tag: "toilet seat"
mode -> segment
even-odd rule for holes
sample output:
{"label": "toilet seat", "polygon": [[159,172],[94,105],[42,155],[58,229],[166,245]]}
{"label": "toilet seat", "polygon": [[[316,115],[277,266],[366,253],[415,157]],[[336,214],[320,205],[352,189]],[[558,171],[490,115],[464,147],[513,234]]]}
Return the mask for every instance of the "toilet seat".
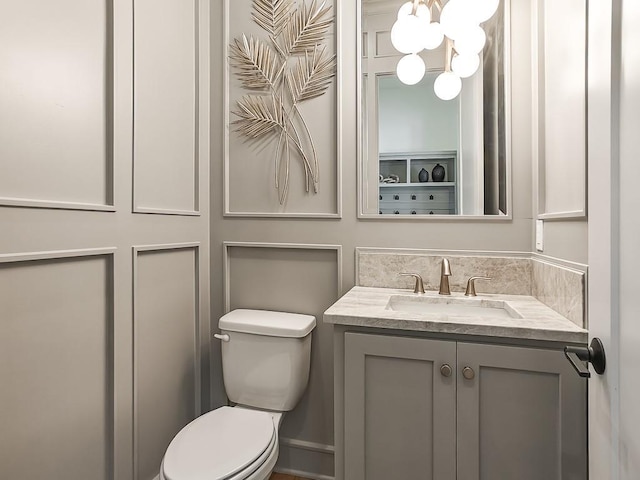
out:
{"label": "toilet seat", "polygon": [[176,436],[169,446],[163,460],[161,478],[168,480],[239,480],[247,478],[266,461],[277,447],[277,430],[272,416],[269,412],[233,407],[221,407],[196,419],[183,428]]}

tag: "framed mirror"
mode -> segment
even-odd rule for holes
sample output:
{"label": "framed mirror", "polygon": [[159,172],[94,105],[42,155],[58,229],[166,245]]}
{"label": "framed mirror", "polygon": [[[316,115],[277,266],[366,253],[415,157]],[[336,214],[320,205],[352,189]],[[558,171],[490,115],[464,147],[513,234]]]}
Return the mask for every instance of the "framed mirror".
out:
{"label": "framed mirror", "polygon": [[[481,26],[486,34],[486,44],[479,54],[480,64],[475,74],[463,79],[461,92],[451,100],[443,100],[434,92],[434,84],[455,51],[446,39],[438,48],[417,53],[426,65],[425,77],[411,86],[398,79],[397,64],[405,56],[392,45],[391,30],[398,17],[398,10],[406,0],[360,0],[358,16],[358,108],[359,218],[424,218],[457,219],[464,217],[491,219],[510,219],[511,186],[510,81],[510,31],[509,0],[501,0],[497,12]],[[433,21],[438,21],[440,8],[431,7]]]}

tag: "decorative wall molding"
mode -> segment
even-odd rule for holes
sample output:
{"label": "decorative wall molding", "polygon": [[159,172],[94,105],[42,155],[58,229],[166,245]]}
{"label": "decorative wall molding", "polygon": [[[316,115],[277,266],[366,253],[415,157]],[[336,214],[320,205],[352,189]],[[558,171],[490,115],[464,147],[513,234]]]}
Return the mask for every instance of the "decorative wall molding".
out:
{"label": "decorative wall molding", "polygon": [[134,205],[132,209],[132,213],[141,214],[153,214],[164,215],[187,216],[200,216],[201,214],[199,210],[175,210],[169,209],[155,208],[139,207]]}
{"label": "decorative wall molding", "polygon": [[428,249],[406,248],[384,247],[356,247],[356,253],[384,253],[413,254],[436,255],[476,256],[500,257],[519,258],[529,258],[532,253],[524,251],[509,251],[469,250]]}
{"label": "decorative wall molding", "polygon": [[159,244],[141,245],[133,246],[133,251],[136,253],[142,252],[159,251],[169,250],[188,249],[198,249],[202,243],[198,242],[180,242],[178,243]]}
{"label": "decorative wall molding", "polygon": [[[200,5],[201,0],[192,0],[194,7],[194,33],[193,44],[194,66],[193,74],[194,80],[193,113],[194,117],[193,140],[193,166],[194,170],[193,183],[193,209],[189,210],[182,209],[158,208],[147,206],[140,206],[139,201],[140,194],[137,187],[136,176],[136,164],[135,145],[136,141],[135,112],[136,107],[134,102],[133,140],[134,144],[132,161],[133,165],[132,206],[132,212],[142,214],[176,215],[181,216],[200,216],[200,211],[200,129],[202,124],[207,125],[208,121],[203,121],[202,116],[206,116],[209,112],[199,106],[200,97],[207,94],[200,90],[208,88],[207,82],[201,82],[201,76],[205,77],[207,72],[201,72],[201,63],[206,64],[201,55],[208,52],[208,48],[203,48],[203,42],[208,42],[208,38],[203,34],[208,30],[200,26],[209,20],[201,18],[202,7]],[[135,99],[135,82],[136,68],[134,51],[133,73],[134,97]],[[135,22],[135,4],[136,0],[134,0],[134,24]],[[135,33],[134,35],[134,46],[135,44]]]}
{"label": "decorative wall molding", "polygon": [[549,264],[557,267],[561,267],[573,270],[582,273],[588,273],[588,265],[576,262],[574,262],[534,252],[530,255],[533,260],[535,260]]}
{"label": "decorative wall molding", "polygon": [[[321,219],[342,218],[342,135],[340,121],[339,119],[336,126],[336,148],[335,152],[336,164],[335,182],[336,194],[336,210],[332,212],[295,212],[273,211],[240,211],[232,209],[230,195],[230,179],[231,175],[230,158],[230,142],[229,137],[231,133],[230,103],[230,86],[231,68],[229,64],[230,50],[229,46],[231,41],[229,21],[232,0],[223,0],[223,56],[224,61],[223,70],[223,123],[224,127],[223,142],[223,175],[224,179],[223,190],[223,217],[275,218],[316,218]],[[342,103],[341,99],[342,95],[340,85],[340,80],[342,68],[342,41],[340,28],[339,7],[337,0],[333,5],[336,18],[335,22],[336,28],[336,52],[337,62],[335,82],[336,107],[339,112]],[[322,178],[328,177],[325,172]]]}
{"label": "decorative wall molding", "polygon": [[106,315],[108,324],[107,342],[108,346],[108,366],[109,374],[106,380],[109,394],[109,411],[107,412],[109,427],[107,443],[108,447],[107,460],[110,470],[107,475],[112,479],[116,470],[115,460],[116,442],[115,436],[116,428],[116,398],[115,375],[115,302],[114,257],[117,248],[113,247],[105,248],[73,249],[54,251],[27,252],[8,254],[0,254],[0,267],[4,264],[16,264],[24,262],[45,261],[81,261],[88,258],[103,256],[108,258],[108,268],[106,281],[108,285],[107,298],[108,311]]}
{"label": "decorative wall molding", "polygon": [[0,196],[0,206],[63,210],[109,211],[115,211],[114,200],[114,121],[115,113],[114,92],[114,29],[113,0],[105,0],[105,21],[106,25],[105,62],[105,141],[106,148],[105,155],[105,169],[106,173],[105,182],[106,197],[103,204],[65,201],[64,199],[39,199]]}
{"label": "decorative wall molding", "polygon": [[[537,0],[531,3],[533,52],[532,73],[533,92],[532,105],[533,128],[532,137],[532,157],[534,161],[534,193],[537,197],[537,218],[546,221],[561,221],[575,219],[584,219],[587,215],[587,143],[586,106],[587,102],[586,81],[586,63],[584,67],[584,119],[584,136],[583,145],[579,146],[584,150],[584,158],[576,163],[580,171],[571,172],[579,176],[578,180],[583,191],[580,207],[575,209],[566,206],[558,207],[554,210],[549,210],[547,206],[548,188],[547,175],[554,167],[553,163],[547,166],[547,146],[549,142],[546,133],[547,123],[549,116],[548,111],[547,86],[547,49],[558,52],[564,62],[569,56],[567,52],[557,51],[558,45],[548,45],[545,36],[545,31],[555,31],[546,27],[547,19],[559,21],[565,16],[546,13],[547,3],[551,0]],[[585,33],[587,28],[586,5],[582,2],[574,2],[578,8],[584,8],[583,12],[572,11],[571,18],[580,18],[580,13],[584,18]],[[560,107],[571,112],[573,122],[580,120],[579,113],[564,105]],[[561,85],[568,80],[562,79],[552,82],[556,85]],[[584,55],[587,51],[586,32],[584,38]],[[568,39],[567,32],[563,28],[561,36]],[[571,57],[580,57],[579,52],[573,52]],[[560,136],[565,136],[564,132],[556,132]],[[552,74],[557,76],[558,72],[554,70]]]}
{"label": "decorative wall molding", "polygon": [[0,264],[7,263],[29,261],[66,259],[80,257],[86,257],[108,255],[113,256],[118,249],[115,247],[107,247],[103,248],[73,249],[64,250],[44,251],[20,253],[0,254]]}
{"label": "decorative wall molding", "polygon": [[133,328],[133,347],[132,352],[133,360],[132,364],[133,370],[132,410],[133,414],[133,466],[134,478],[138,479],[139,444],[138,415],[138,375],[137,368],[138,364],[137,355],[137,323],[139,316],[137,307],[138,287],[138,261],[140,254],[152,252],[168,252],[180,250],[194,250],[194,312],[195,316],[194,321],[194,370],[195,388],[194,397],[195,401],[194,410],[198,416],[202,411],[201,402],[201,367],[200,363],[201,351],[201,342],[200,275],[201,275],[199,261],[201,242],[185,242],[181,243],[138,245],[132,247],[132,258],[133,268],[132,272]]}
{"label": "decorative wall molding", "polygon": [[224,241],[223,244],[223,277],[224,281],[223,294],[223,312],[227,314],[230,310],[230,259],[229,249],[234,248],[254,248],[277,249],[328,250],[332,250],[336,252],[337,271],[337,277],[336,281],[338,298],[342,295],[342,245],[320,244],[288,243],[241,242]]}
{"label": "decorative wall molding", "polygon": [[116,210],[115,206],[106,204],[105,205],[85,203],[51,201],[43,200],[0,197],[0,206],[34,208],[61,210],[75,210],[94,211],[115,212]]}
{"label": "decorative wall molding", "polygon": [[587,216],[585,208],[580,210],[562,212],[546,213],[542,213],[538,214],[537,219],[548,221],[559,221],[575,219],[583,219]]}

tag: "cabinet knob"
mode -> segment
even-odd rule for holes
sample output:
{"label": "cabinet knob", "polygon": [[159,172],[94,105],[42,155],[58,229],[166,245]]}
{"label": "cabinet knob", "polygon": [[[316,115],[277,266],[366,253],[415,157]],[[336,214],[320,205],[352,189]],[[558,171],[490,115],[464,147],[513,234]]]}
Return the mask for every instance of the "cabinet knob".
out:
{"label": "cabinet knob", "polygon": [[434,195],[429,195],[429,200],[434,200]]}
{"label": "cabinet knob", "polygon": [[468,380],[472,380],[475,376],[475,372],[474,371],[471,367],[467,366],[463,368],[462,373],[464,378]]}
{"label": "cabinet knob", "polygon": [[394,195],[394,200],[399,200],[399,195]]}
{"label": "cabinet knob", "polygon": [[416,200],[417,198],[418,197],[414,194],[411,195],[411,200]]}
{"label": "cabinet knob", "polygon": [[448,364],[443,364],[440,369],[442,376],[446,377],[450,377],[451,376],[453,372],[452,367]]}

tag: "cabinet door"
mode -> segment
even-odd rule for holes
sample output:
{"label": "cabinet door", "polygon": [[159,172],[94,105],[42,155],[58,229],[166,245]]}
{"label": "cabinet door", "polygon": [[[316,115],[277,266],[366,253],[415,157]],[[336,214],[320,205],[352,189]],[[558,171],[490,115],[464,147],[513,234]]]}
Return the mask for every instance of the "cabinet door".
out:
{"label": "cabinet door", "polygon": [[[345,478],[349,480],[384,480],[395,479],[430,480],[455,480],[455,377],[456,343],[452,342],[367,334],[345,333]],[[444,364],[451,366],[451,375],[447,377],[440,372]]]}
{"label": "cabinet door", "polygon": [[[512,347],[458,343],[458,411],[457,438],[458,480],[587,480],[586,382],[575,373],[561,351]],[[470,380],[462,375],[465,367],[472,368],[474,377]]]}

